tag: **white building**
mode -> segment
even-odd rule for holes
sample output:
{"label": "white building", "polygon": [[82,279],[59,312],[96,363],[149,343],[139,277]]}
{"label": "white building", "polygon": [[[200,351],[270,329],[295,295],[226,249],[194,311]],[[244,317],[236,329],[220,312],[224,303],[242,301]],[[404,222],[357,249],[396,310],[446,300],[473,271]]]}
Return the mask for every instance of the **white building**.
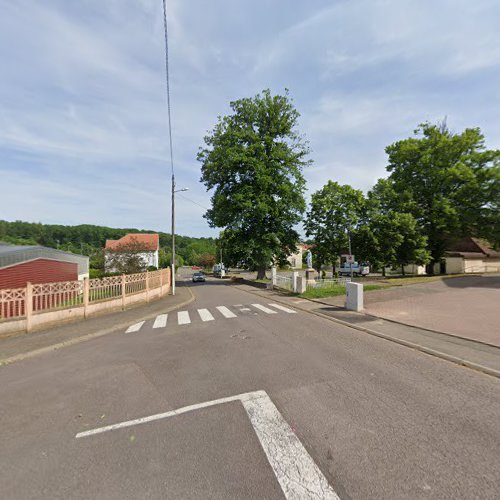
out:
{"label": "white building", "polygon": [[[141,257],[146,268],[152,266],[159,268],[159,234],[137,233],[130,233],[117,240],[106,240],[105,250],[120,254],[120,251],[127,252],[140,250],[139,256]],[[106,255],[105,262],[105,268],[106,272],[113,272],[116,270],[108,264],[109,261]]]}

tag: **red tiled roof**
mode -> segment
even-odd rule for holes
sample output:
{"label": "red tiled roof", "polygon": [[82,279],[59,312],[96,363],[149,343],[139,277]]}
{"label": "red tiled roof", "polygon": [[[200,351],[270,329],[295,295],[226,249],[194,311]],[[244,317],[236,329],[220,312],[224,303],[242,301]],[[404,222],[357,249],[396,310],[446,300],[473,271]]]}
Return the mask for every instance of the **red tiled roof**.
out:
{"label": "red tiled roof", "polygon": [[159,249],[159,234],[132,233],[124,236],[118,240],[106,240],[105,248],[109,250],[118,250],[122,246],[134,243],[137,243],[141,245],[145,251],[155,251]]}

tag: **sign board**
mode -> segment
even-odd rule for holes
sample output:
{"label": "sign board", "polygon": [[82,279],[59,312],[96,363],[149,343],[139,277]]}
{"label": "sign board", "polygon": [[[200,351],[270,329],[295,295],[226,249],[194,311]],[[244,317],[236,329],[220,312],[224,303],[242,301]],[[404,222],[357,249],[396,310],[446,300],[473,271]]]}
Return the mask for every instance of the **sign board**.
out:
{"label": "sign board", "polygon": [[354,261],[354,255],[346,255],[346,263],[350,264],[354,263],[355,259]]}

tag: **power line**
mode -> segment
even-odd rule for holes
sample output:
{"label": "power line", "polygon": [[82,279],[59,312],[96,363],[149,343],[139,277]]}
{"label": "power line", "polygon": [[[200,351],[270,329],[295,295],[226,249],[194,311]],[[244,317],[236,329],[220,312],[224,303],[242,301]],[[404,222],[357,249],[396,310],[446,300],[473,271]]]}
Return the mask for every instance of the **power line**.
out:
{"label": "power line", "polygon": [[172,181],[174,181],[174,169],[173,152],[172,129],[171,111],[170,90],[169,56],[168,34],[167,19],[167,13],[166,0],[163,0],[163,16],[164,24],[165,46],[165,60],[166,82],[167,105],[168,113],[168,127],[169,135],[170,157],[171,169],[172,177]]}
{"label": "power line", "polygon": [[204,209],[205,210],[209,210],[209,209],[185,196],[181,194],[177,194],[186,200],[189,201],[194,204]]}

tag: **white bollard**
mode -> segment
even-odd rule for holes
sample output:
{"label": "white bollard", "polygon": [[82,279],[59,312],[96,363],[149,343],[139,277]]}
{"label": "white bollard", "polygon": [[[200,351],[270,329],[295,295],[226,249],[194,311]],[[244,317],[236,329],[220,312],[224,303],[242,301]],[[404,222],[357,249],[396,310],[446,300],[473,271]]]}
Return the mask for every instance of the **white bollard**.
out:
{"label": "white bollard", "polygon": [[363,284],[355,283],[351,282],[347,282],[346,285],[346,304],[345,302],[346,309],[356,311],[358,312],[363,310],[364,306],[363,301]]}
{"label": "white bollard", "polygon": [[271,269],[272,277],[272,283],[273,287],[277,286],[277,271],[276,267],[272,267]]}

